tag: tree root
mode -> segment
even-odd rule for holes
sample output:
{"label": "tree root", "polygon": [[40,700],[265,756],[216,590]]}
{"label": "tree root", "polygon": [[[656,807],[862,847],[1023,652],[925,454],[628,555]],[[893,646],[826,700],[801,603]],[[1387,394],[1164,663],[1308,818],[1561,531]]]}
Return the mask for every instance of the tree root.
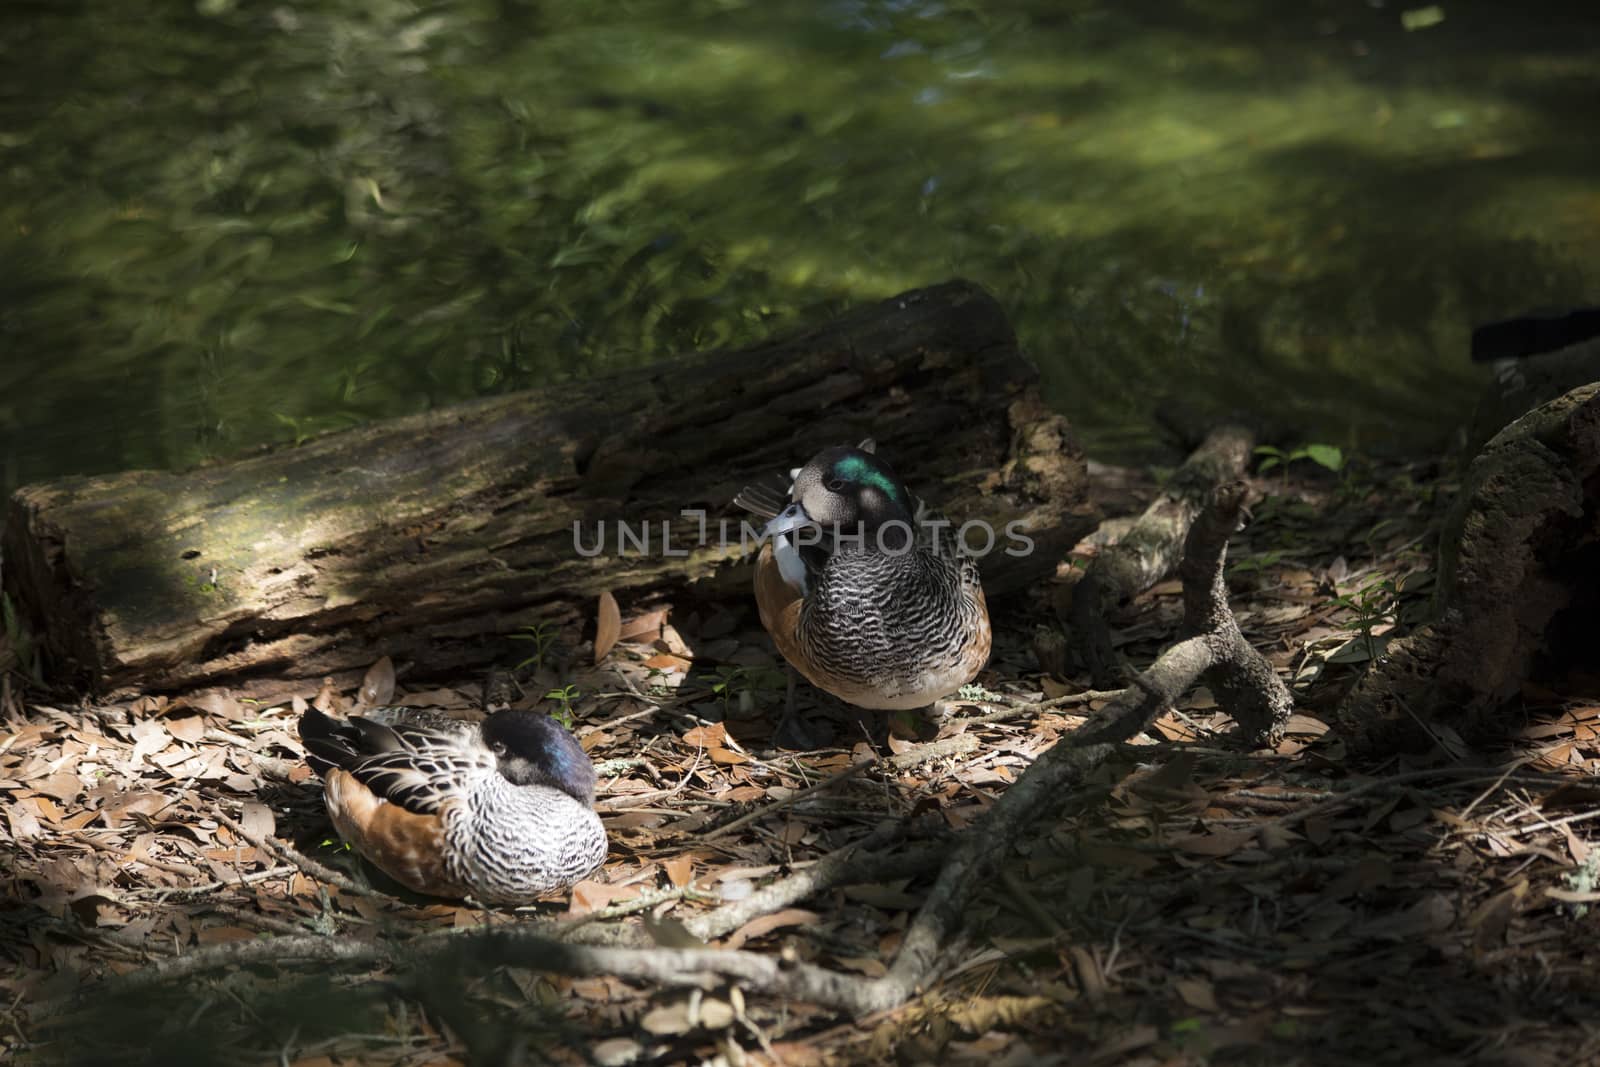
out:
{"label": "tree root", "polygon": [[1082,579],[1072,590],[1072,601],[1064,619],[1075,651],[1098,688],[1108,688],[1121,682],[1124,675],[1115,653],[1108,618],[1117,608],[1170,575],[1178,564],[1188,531],[1216,487],[1243,476],[1255,441],[1253,433],[1238,427],[1226,426],[1213,431],[1176,471],[1160,494],[1121,538],[1092,559]]}

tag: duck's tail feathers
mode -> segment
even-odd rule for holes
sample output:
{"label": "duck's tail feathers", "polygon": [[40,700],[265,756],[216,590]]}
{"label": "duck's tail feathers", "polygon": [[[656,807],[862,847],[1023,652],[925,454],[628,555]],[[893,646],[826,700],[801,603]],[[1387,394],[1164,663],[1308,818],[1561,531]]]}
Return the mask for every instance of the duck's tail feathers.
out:
{"label": "duck's tail feathers", "polygon": [[320,777],[325,777],[328,771],[336,767],[349,768],[364,757],[403,747],[399,739],[388,726],[360,717],[344,720],[332,717],[315,708],[308,708],[299,719],[299,734],[307,753],[307,762]]}
{"label": "duck's tail feathers", "polygon": [[789,486],[780,475],[774,474],[767,479],[747,486],[734,497],[734,505],[765,520],[773,519],[789,505]]}

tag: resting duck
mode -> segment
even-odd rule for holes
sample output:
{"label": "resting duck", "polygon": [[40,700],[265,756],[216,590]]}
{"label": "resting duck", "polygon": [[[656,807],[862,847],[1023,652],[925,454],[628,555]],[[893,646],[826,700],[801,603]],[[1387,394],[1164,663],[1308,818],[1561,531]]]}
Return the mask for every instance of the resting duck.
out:
{"label": "resting duck", "polygon": [[484,904],[516,905],[576,883],[601,865],[608,849],[604,829],[593,807],[596,777],[593,765],[569,731],[546,716],[523,710],[498,710],[478,725],[411,708],[383,708],[343,721],[309,708],[298,722],[310,766],[323,778],[326,807],[341,837],[383,871],[414,891],[437,896],[471,897]]}
{"label": "resting duck", "polygon": [[[962,550],[948,523],[934,524],[921,501],[911,495],[869,438],[857,447],[828,447],[792,473],[787,493],[762,485],[746,487],[734,503],[768,520],[755,574],[755,593],[761,621],[786,661],[812,684],[850,704],[869,709],[906,710],[926,707],[970,682],[984,666],[991,649],[991,629],[976,562]],[[793,678],[780,734],[793,725]]]}

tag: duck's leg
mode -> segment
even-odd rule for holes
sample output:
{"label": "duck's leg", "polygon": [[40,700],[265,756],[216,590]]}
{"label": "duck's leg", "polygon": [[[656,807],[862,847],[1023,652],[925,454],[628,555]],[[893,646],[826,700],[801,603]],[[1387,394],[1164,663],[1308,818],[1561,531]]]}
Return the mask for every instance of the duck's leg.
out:
{"label": "duck's leg", "polygon": [[806,750],[818,748],[827,741],[826,737],[819,737],[804,726],[797,713],[796,699],[799,674],[793,666],[789,666],[785,706],[783,714],[773,736],[773,745]]}
{"label": "duck's leg", "polygon": [[889,732],[902,738],[926,742],[935,739],[941,731],[945,720],[957,704],[953,701],[947,699],[936,701],[921,708],[893,712],[888,715]]}

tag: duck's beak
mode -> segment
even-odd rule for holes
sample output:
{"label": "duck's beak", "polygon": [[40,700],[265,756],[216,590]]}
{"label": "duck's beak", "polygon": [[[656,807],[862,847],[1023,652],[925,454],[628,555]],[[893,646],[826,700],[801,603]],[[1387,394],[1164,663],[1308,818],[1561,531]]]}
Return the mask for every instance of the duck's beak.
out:
{"label": "duck's beak", "polygon": [[786,534],[798,529],[816,525],[799,502],[790,504],[786,509],[768,522],[763,530],[763,537],[772,538],[782,534]]}

